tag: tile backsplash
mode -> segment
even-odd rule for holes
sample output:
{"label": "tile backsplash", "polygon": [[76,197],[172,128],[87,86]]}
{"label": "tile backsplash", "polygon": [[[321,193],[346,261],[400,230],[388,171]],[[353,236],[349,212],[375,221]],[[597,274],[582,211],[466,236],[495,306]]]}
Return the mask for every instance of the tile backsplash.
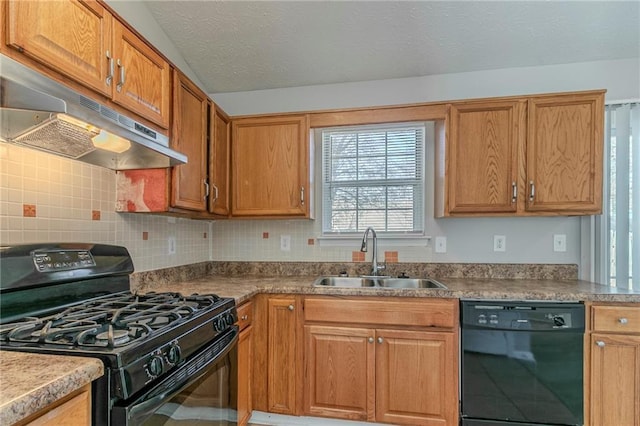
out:
{"label": "tile backsplash", "polygon": [[[155,215],[115,213],[116,188],[114,171],[37,151],[0,142],[0,246],[47,242],[90,242],[123,245],[129,250],[133,258],[136,271],[144,271],[211,260],[211,235],[210,222],[175,218]],[[169,254],[169,238],[175,238],[175,254]]]}

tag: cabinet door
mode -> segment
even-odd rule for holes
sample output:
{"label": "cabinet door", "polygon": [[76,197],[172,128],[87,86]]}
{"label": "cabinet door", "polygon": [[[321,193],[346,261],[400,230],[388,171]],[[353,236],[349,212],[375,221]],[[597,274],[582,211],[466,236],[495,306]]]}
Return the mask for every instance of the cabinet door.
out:
{"label": "cabinet door", "polygon": [[524,103],[516,101],[502,101],[455,104],[451,106],[447,180],[448,198],[448,210],[449,214],[464,213],[501,213],[516,212],[517,206],[518,174],[518,158],[519,150],[522,145],[522,133],[524,129]]}
{"label": "cabinet door", "polygon": [[238,425],[246,425],[251,415],[252,408],[251,393],[251,367],[252,345],[252,327],[249,326],[240,333],[238,343],[238,381],[237,404],[237,411]]}
{"label": "cabinet door", "polygon": [[457,352],[455,334],[448,332],[427,332],[392,330],[377,330],[376,349],[376,421],[396,424],[449,425],[457,424],[458,396]]}
{"label": "cabinet door", "polygon": [[603,143],[604,92],[587,94],[572,94],[535,98],[529,99],[528,110],[528,131],[526,172],[527,200],[526,209],[530,211],[543,211],[581,214],[600,214],[602,209],[602,167]]}
{"label": "cabinet door", "polygon": [[326,327],[321,326],[305,326],[305,414],[355,420],[375,420],[374,343],[374,330],[365,328]]}
{"label": "cabinet door", "polygon": [[113,101],[144,117],[165,129],[169,127],[171,83],[170,65],[163,58],[135,34],[118,22],[114,21],[114,52],[116,60],[114,82]]}
{"label": "cabinet door", "polygon": [[207,207],[205,187],[207,176],[207,166],[208,100],[207,96],[185,76],[178,71],[174,71],[174,91],[173,118],[171,144],[172,148],[187,155],[189,163],[173,167],[172,176],[172,189],[171,206],[200,211],[205,211]]}
{"label": "cabinet door", "polygon": [[232,216],[309,216],[309,164],[308,119],[306,115],[241,119],[232,121]]}
{"label": "cabinet door", "polygon": [[269,298],[268,303],[268,353],[267,374],[268,378],[267,403],[269,412],[284,414],[295,414],[297,406],[296,402],[298,389],[297,388],[297,323],[296,300],[294,296],[284,298]]}
{"label": "cabinet door", "polygon": [[619,426],[623,425],[634,426],[640,425],[640,336],[626,335],[600,334],[592,333],[591,341],[591,424],[599,426]]}
{"label": "cabinet door", "polygon": [[230,119],[217,105],[212,104],[211,122],[210,151],[210,161],[209,170],[212,194],[209,199],[209,211],[214,214],[227,217],[230,213],[229,204],[229,175],[230,153]]}
{"label": "cabinet door", "polygon": [[111,91],[108,78],[111,49],[112,16],[96,1],[34,1],[12,0],[7,2],[7,44],[24,54],[50,67],[64,75],[101,93],[109,95]]}

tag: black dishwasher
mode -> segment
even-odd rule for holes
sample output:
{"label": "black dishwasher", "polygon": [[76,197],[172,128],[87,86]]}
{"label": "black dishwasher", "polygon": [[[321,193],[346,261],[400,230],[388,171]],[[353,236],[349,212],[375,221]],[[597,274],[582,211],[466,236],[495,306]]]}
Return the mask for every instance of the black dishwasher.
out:
{"label": "black dishwasher", "polygon": [[580,303],[565,303],[498,301],[461,301],[461,425],[466,426],[583,425],[583,363],[584,305]]}

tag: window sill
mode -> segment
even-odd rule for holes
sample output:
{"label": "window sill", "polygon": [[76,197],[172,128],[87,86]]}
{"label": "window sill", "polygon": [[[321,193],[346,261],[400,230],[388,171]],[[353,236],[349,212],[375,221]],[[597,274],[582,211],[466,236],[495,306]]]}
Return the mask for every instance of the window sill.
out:
{"label": "window sill", "polygon": [[[423,235],[417,236],[407,236],[389,235],[391,236],[377,235],[378,245],[386,248],[391,247],[427,247],[432,237]],[[359,250],[363,236],[361,235],[335,235],[329,236],[327,235],[317,236],[318,245],[322,247],[352,247],[355,249]]]}

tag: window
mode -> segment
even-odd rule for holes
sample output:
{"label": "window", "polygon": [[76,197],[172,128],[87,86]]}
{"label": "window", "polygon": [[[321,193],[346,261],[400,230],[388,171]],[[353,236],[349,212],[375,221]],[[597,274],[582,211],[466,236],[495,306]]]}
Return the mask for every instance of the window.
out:
{"label": "window", "polygon": [[596,220],[597,232],[599,239],[597,246],[601,251],[598,257],[599,268],[598,275],[603,283],[622,288],[640,290],[640,103],[625,103],[606,106],[605,123],[604,207],[603,215]]}
{"label": "window", "polygon": [[378,233],[390,235],[422,235],[424,231],[424,179],[425,125],[412,123],[381,126],[356,127],[322,130],[322,187],[323,235],[361,233],[369,226],[374,227]]}

